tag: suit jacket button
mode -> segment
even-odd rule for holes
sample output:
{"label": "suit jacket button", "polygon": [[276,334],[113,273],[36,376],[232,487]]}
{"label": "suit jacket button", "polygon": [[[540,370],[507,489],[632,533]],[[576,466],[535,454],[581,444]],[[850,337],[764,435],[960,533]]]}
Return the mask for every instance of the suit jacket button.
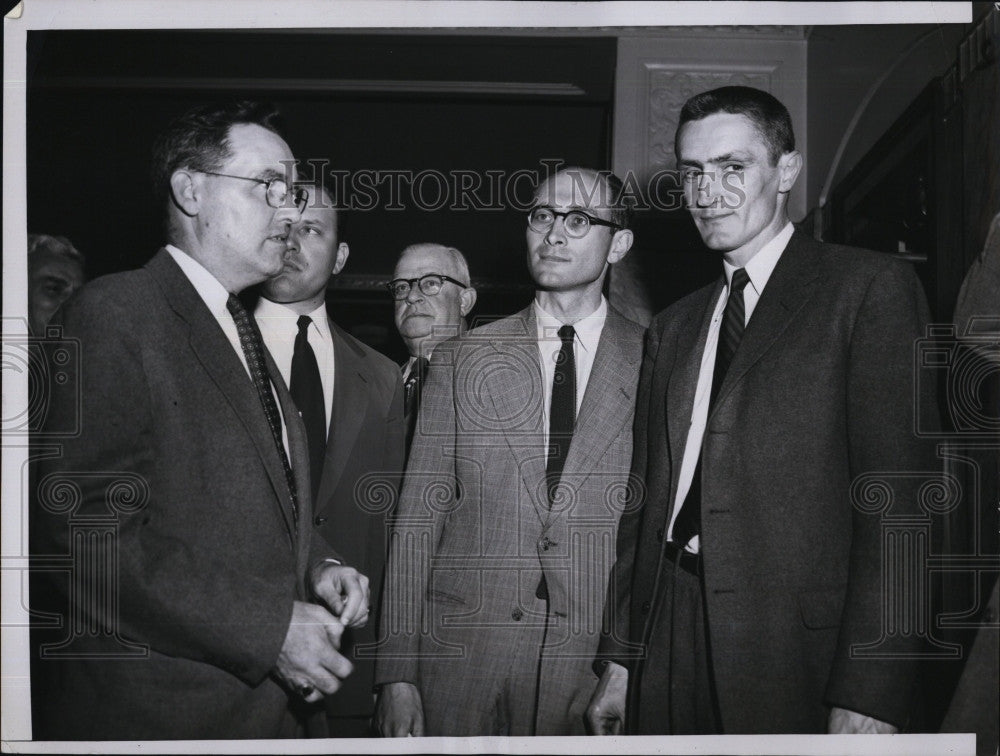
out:
{"label": "suit jacket button", "polygon": [[317,516],[314,519],[314,523],[316,526],[320,526],[324,524],[328,519],[327,517]]}
{"label": "suit jacket button", "polygon": [[663,540],[664,534],[664,530],[661,528],[656,531],[656,538],[658,542],[662,542]]}
{"label": "suit jacket button", "polygon": [[651,608],[651,604],[650,601],[644,601],[641,607],[642,614],[648,614]]}
{"label": "suit jacket button", "polygon": [[523,614],[522,609],[516,608],[511,612],[511,616],[515,621],[519,621],[523,618]]}

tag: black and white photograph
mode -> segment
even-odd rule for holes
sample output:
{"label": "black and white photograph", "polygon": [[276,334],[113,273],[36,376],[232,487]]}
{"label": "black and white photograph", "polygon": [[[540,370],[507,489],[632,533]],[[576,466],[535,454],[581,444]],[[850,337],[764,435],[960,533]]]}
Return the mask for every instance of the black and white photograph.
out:
{"label": "black and white photograph", "polygon": [[2,425],[2,750],[14,753],[343,753],[998,754],[1000,665],[1000,2],[524,2],[476,0],[25,0],[4,5]]}

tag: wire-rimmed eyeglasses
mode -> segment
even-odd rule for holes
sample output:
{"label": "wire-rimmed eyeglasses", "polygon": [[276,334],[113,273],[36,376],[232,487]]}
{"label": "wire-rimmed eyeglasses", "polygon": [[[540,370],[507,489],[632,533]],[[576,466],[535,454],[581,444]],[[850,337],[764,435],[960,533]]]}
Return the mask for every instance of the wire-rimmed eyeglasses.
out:
{"label": "wire-rimmed eyeglasses", "polygon": [[417,278],[405,279],[401,278],[392,280],[385,285],[394,300],[398,301],[405,300],[410,294],[413,284],[416,284],[420,292],[427,296],[436,296],[441,290],[445,282],[450,282],[464,289],[469,287],[460,281],[442,274],[427,274]]}
{"label": "wire-rimmed eyeglasses", "polygon": [[557,218],[562,217],[564,221],[564,228],[567,235],[574,238],[580,238],[586,236],[592,226],[596,225],[619,229],[624,228],[619,224],[594,217],[580,210],[572,210],[564,212],[540,205],[528,212],[528,224],[531,229],[539,233],[547,233],[553,226]]}
{"label": "wire-rimmed eyeglasses", "polygon": [[[289,194],[289,188],[287,182],[282,178],[274,178],[269,180],[256,178],[233,175],[210,171],[198,171],[208,175],[255,182],[265,186],[265,198],[268,205],[276,209],[284,207]],[[301,214],[308,203],[309,193],[304,187],[293,187],[291,192],[295,206]]]}

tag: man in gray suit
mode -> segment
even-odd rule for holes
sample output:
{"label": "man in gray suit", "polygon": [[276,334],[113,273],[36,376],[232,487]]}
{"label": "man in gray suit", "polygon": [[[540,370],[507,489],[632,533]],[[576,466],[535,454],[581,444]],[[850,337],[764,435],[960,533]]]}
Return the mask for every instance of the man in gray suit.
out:
{"label": "man in gray suit", "polygon": [[926,604],[919,594],[893,595],[905,582],[890,580],[897,556],[882,526],[920,515],[918,488],[937,474],[931,446],[915,435],[917,413],[931,420],[935,413],[933,385],[914,381],[914,344],[923,334],[928,315],[924,294],[911,266],[885,254],[816,242],[795,230],[787,215],[788,196],[802,167],[787,109],[767,92],[745,87],[725,87],[691,97],[681,112],[675,148],[690,211],[707,247],[720,255],[720,279],[671,305],[650,324],[636,410],[634,473],[646,496],[622,518],[616,563],[608,598],[611,631],[602,640],[598,662],[604,670],[588,716],[594,732],[643,734],[782,733],[889,733],[907,725],[922,637],[901,629],[913,619],[885,613]]}
{"label": "man in gray suit", "polygon": [[[73,621],[64,625],[72,637],[47,648],[38,674],[47,679],[33,734],[42,739],[127,740],[285,737],[299,734],[289,696],[313,701],[337,689],[352,667],[336,650],[345,626],[365,624],[368,600],[367,579],[350,567],[314,532],[305,431],[280,373],[261,343],[258,327],[234,294],[281,271],[290,223],[298,217],[308,195],[289,186],[290,149],[277,130],[275,110],[246,102],[198,108],[172,122],[156,143],[153,176],[166,216],[167,243],[144,268],[97,279],[68,300],[53,320],[80,349],[79,371],[72,380],[53,383],[46,432],[57,433],[78,413],[79,432],[60,437],[61,448],[39,463],[32,535],[33,557],[72,557],[77,567],[62,599]],[[99,539],[92,532],[98,526],[111,530]]]}
{"label": "man in gray suit", "polygon": [[620,180],[608,173],[566,168],[539,184],[527,222],[528,265],[537,288],[534,302],[523,311],[438,345],[434,350],[393,533],[383,603],[383,637],[376,666],[376,682],[381,688],[376,720],[383,735],[547,735],[584,733],[583,712],[597,679],[589,663],[599,638],[604,585],[613,559],[613,546],[632,449],[631,427],[644,330],[610,308],[601,291],[610,266],[621,260],[633,244]]}

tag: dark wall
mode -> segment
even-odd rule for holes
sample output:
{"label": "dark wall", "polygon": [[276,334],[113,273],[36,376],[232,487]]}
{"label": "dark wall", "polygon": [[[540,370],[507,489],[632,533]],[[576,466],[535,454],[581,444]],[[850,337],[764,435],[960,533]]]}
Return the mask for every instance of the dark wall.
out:
{"label": "dark wall", "polygon": [[[211,32],[29,32],[27,124],[28,230],[66,235],[87,255],[91,276],[141,266],[163,242],[160,210],[154,206],[147,176],[151,141],[169,119],[200,103],[242,97],[273,100],[284,113],[288,140],[309,179],[316,164],[357,176],[367,170],[369,189],[353,192],[357,204],[375,206],[348,212],[346,238],[353,250],[343,280],[330,291],[340,320],[380,348],[397,353],[401,346],[392,339],[390,302],[376,284],[388,278],[400,249],[413,242],[436,241],[456,246],[467,254],[474,279],[482,285],[476,314],[493,318],[523,307],[531,292],[524,262],[524,217],[517,204],[530,198],[530,181],[509,181],[515,170],[544,171],[542,160],[609,168],[615,51],[614,39],[478,38],[307,33]],[[407,178],[392,192],[385,171],[417,173],[435,171],[424,179],[424,209]],[[490,170],[499,177],[458,199],[459,173],[485,177]]]}

